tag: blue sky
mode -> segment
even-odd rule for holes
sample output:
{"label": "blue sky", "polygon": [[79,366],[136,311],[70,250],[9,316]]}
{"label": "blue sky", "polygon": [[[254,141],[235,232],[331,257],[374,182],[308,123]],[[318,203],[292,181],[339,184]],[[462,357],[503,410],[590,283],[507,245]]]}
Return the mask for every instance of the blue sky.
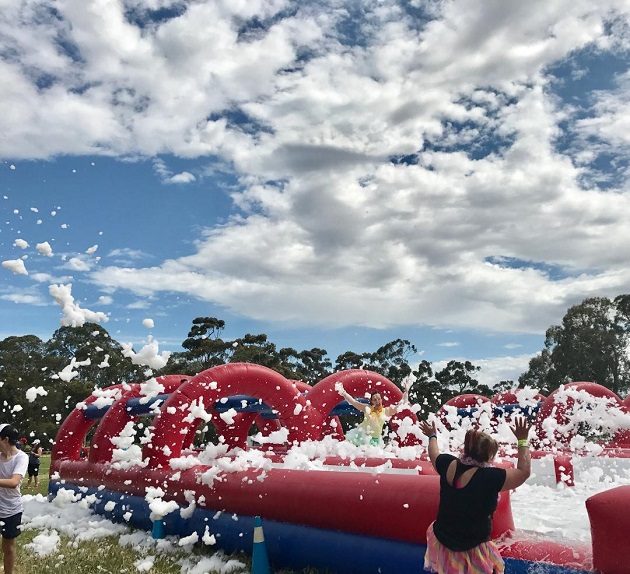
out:
{"label": "blue sky", "polygon": [[[59,2],[9,2],[0,19],[0,101],[5,112],[0,119],[0,261],[0,336],[29,333],[49,338],[64,316],[48,290],[50,284],[68,284],[79,307],[108,314],[104,326],[119,340],[140,346],[150,333],[168,350],[177,350],[195,316],[218,316],[227,322],[226,337],[265,331],[278,346],[325,347],[333,359],[345,350],[369,351],[394,338],[407,338],[421,350],[416,360],[470,359],[482,366],[486,382],[517,377],[541,348],[546,327],[559,322],[568,307],[589,296],[611,296],[630,292],[627,247],[630,243],[628,52],[630,48],[627,2],[500,2],[473,7],[467,2],[384,1],[372,2],[261,0],[251,2],[132,0],[107,5],[67,0]],[[35,245],[48,241],[53,256],[40,255]],[[15,273],[20,258],[28,275]],[[151,330],[141,324],[146,317],[155,320]]]}

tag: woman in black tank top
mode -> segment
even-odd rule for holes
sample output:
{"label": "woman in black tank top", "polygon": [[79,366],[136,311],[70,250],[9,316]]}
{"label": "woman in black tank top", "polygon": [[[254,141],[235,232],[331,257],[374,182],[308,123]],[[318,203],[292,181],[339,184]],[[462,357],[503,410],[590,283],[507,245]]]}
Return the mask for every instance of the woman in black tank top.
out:
{"label": "woman in black tank top", "polygon": [[440,478],[440,501],[438,515],[427,531],[427,547],[424,566],[425,570],[441,574],[466,574],[470,573],[499,574],[504,573],[504,564],[497,546],[490,540],[493,513],[496,509],[499,491],[516,488],[526,480],[530,473],[530,462],[527,438],[531,424],[524,418],[518,416],[512,429],[518,441],[518,463],[516,469],[501,469],[490,466],[498,450],[498,443],[488,434],[475,430],[469,430],[465,436],[463,457],[457,458],[452,455],[439,453],[435,423],[420,422],[422,430],[429,438],[429,457]]}

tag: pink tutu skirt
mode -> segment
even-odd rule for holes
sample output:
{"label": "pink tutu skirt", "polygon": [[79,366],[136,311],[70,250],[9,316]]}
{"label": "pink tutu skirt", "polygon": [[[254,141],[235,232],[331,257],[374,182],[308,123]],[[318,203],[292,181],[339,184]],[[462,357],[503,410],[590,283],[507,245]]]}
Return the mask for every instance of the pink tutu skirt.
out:
{"label": "pink tutu skirt", "polygon": [[438,574],[504,574],[504,563],[497,547],[492,541],[484,542],[467,551],[453,551],[444,546],[435,536],[432,522],[427,531],[427,549],[424,562],[424,570]]}

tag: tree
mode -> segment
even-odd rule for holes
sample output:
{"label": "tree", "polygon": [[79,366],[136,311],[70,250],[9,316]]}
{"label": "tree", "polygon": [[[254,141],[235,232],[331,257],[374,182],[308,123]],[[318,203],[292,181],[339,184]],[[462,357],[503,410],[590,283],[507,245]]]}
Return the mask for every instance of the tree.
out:
{"label": "tree", "polygon": [[480,370],[480,367],[474,365],[469,361],[463,362],[452,360],[447,363],[445,368],[435,374],[435,378],[450,396],[448,398],[468,393],[479,394],[486,396],[491,396],[494,392],[487,386],[480,383],[473,375]]}
{"label": "tree", "polygon": [[613,300],[600,297],[587,299],[569,309],[563,318],[561,325],[553,325],[546,331],[545,350],[530,362],[528,371],[519,378],[520,383],[538,381],[538,386],[549,393],[568,381],[593,381],[609,388],[618,394],[627,389],[630,382],[630,361],[627,354],[628,345],[630,341],[630,296],[622,295]]}
{"label": "tree", "polygon": [[[45,439],[53,439],[56,434],[59,423],[63,420],[78,401],[84,399],[91,389],[79,382],[67,384],[52,379],[50,375],[54,374],[53,363],[47,353],[46,344],[33,334],[21,337],[8,337],[0,342],[0,402],[3,421],[12,423],[24,436],[35,436],[41,439],[45,447],[49,446]],[[27,394],[28,389],[39,389],[34,395]],[[48,394],[41,395],[42,390]]]}
{"label": "tree", "polygon": [[417,369],[411,373],[415,379],[410,387],[409,394],[410,402],[415,403],[420,405],[423,417],[430,412],[435,412],[443,404],[445,393],[441,385],[435,380],[431,362],[423,359],[418,365]]}
{"label": "tree", "polygon": [[74,359],[79,363],[90,359],[90,364],[78,367],[79,379],[93,387],[103,388],[118,383],[145,379],[142,368],[133,364],[129,358],[123,356],[121,344],[112,338],[105,328],[97,324],[89,322],[80,327],[72,327],[64,326],[55,331],[50,340],[45,343],[45,351],[50,369],[56,372],[60,371]]}
{"label": "tree", "polygon": [[408,362],[409,358],[417,353],[417,348],[407,340],[400,339],[396,339],[382,346],[373,353],[369,353],[363,354],[366,361],[365,368],[379,373],[386,377],[400,387],[402,386],[402,382],[413,372]]}
{"label": "tree", "polygon": [[224,341],[220,336],[225,326],[225,321],[213,317],[198,317],[192,320],[192,326],[182,346],[186,351],[174,357],[176,363],[187,365],[186,371],[200,372],[211,367],[227,363],[232,351],[232,342]]}
{"label": "tree", "polygon": [[364,369],[365,356],[356,353],[351,351],[346,351],[346,352],[338,356],[335,362],[335,371],[355,369]]}
{"label": "tree", "polygon": [[538,389],[545,394],[550,393],[549,382],[549,373],[551,369],[551,352],[546,348],[529,361],[528,370],[524,373],[520,375],[518,381],[521,388],[527,386]]}
{"label": "tree", "polygon": [[303,381],[311,385],[315,384],[326,377],[331,374],[331,362],[327,355],[327,350],[316,348],[299,352],[291,348],[284,348],[279,351],[279,357],[282,363],[292,370],[294,374],[293,378]]}
{"label": "tree", "polygon": [[275,344],[269,340],[266,334],[248,334],[233,340],[225,340],[220,336],[225,327],[225,321],[213,317],[198,317],[193,320],[191,329],[186,340],[182,344],[184,352],[172,354],[168,365],[160,373],[164,374],[176,372],[194,374],[217,365],[234,362],[244,362],[258,364],[274,369],[287,378],[303,380],[312,384],[330,374],[331,363],[325,350],[316,348],[299,352],[291,347],[277,349]]}

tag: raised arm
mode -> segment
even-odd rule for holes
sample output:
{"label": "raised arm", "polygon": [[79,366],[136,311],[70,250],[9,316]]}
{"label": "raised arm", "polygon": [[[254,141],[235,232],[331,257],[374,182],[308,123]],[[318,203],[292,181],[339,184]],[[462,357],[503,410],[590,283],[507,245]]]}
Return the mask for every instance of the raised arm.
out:
{"label": "raised arm", "polygon": [[504,484],[502,490],[509,490],[514,489],[523,484],[529,477],[531,473],[531,457],[529,449],[528,438],[529,431],[532,425],[526,417],[515,417],[514,421],[514,425],[510,427],[517,440],[518,454],[516,469],[506,469],[506,479]]}
{"label": "raised arm", "polygon": [[346,392],[344,387],[340,383],[334,387],[337,391],[348,403],[361,412],[365,412],[368,405],[362,403],[355,400],[350,394]]}
{"label": "raised arm", "polygon": [[429,442],[428,451],[429,458],[434,469],[436,469],[435,462],[440,453],[437,438],[437,431],[435,422],[430,424],[426,421],[419,421],[419,425],[422,432],[429,438]]}
{"label": "raised arm", "polygon": [[393,416],[397,412],[400,405],[404,405],[408,403],[408,389],[405,389],[402,396],[401,400],[397,403],[389,406],[384,409],[385,414],[389,417]]}

